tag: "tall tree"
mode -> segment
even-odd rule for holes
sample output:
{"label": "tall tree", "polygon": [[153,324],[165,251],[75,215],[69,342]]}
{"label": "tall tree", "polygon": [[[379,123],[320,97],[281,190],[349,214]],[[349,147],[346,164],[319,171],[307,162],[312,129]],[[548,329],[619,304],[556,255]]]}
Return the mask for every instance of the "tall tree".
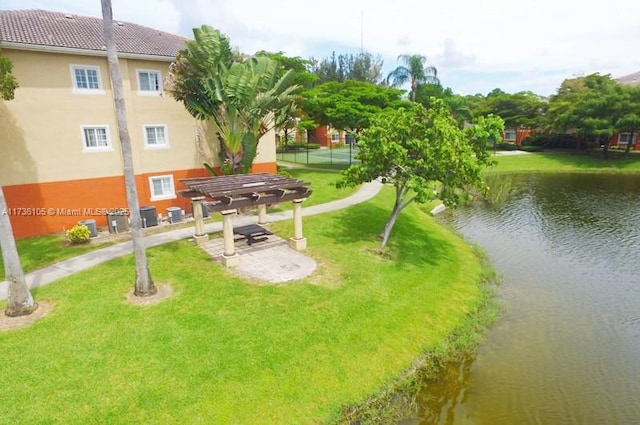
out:
{"label": "tall tree", "polygon": [[126,189],[126,195],[131,217],[131,229],[133,249],[135,260],[135,287],[134,294],[141,297],[150,296],[156,293],[157,289],[154,284],[149,270],[141,224],[140,207],[138,199],[133,164],[131,142],[128,128],[123,86],[115,43],[113,35],[113,20],[111,0],[101,0],[102,8],[104,35],[111,81],[123,162],[123,167]]}
{"label": "tall tree", "polygon": [[474,115],[479,116],[490,114],[498,115],[504,120],[506,128],[537,128],[541,126],[546,112],[547,105],[543,97],[536,94],[530,91],[524,91],[511,94],[505,92],[499,89],[494,89],[480,102],[474,105]]}
{"label": "tall tree", "polygon": [[375,56],[368,52],[363,52],[356,54],[341,54],[337,56],[334,51],[331,56],[318,61],[313,60],[312,70],[317,76],[320,84],[330,82],[343,82],[348,80],[363,81],[378,84],[382,78],[382,73],[383,61],[380,55]]}
{"label": "tall tree", "polygon": [[453,93],[451,88],[433,84],[424,84],[418,86],[415,101],[423,105],[428,109],[433,101],[432,99],[442,99],[444,103],[449,109],[461,128],[467,123],[470,123],[472,119],[472,112],[466,97]]}
{"label": "tall tree", "polygon": [[382,234],[381,250],[385,248],[394,225],[401,211],[413,202],[423,203],[437,198],[450,207],[455,207],[469,186],[486,190],[481,174],[482,168],[492,162],[486,147],[489,140],[498,137],[503,129],[503,121],[498,117],[478,117],[474,126],[462,131],[442,101],[436,99],[428,110],[417,103],[408,108],[388,109],[372,117],[370,127],[364,130],[359,142],[358,163],[354,164],[343,173],[339,186],[352,186],[381,177],[382,181],[393,186],[395,190],[395,202]]}
{"label": "tall tree", "polygon": [[[314,62],[298,57],[291,57],[287,56],[282,52],[272,53],[274,52],[258,51],[255,56],[265,56],[279,63],[282,74],[290,70],[292,74],[291,81],[293,85],[297,85],[303,88],[311,88],[318,82],[318,76],[310,70]],[[303,113],[300,105],[302,104],[302,97],[298,95],[295,101],[291,102],[288,106],[277,111],[274,117],[274,126],[279,135],[283,132],[284,144],[288,143],[289,133],[294,130],[305,131],[299,127],[300,119]]]}
{"label": "tall tree", "polygon": [[263,56],[267,57],[279,63],[283,74],[291,69],[293,75],[292,75],[291,80],[292,84],[298,85],[304,88],[309,88],[315,85],[319,79],[317,75],[311,71],[313,65],[313,61],[308,59],[304,59],[297,56],[295,57],[286,56],[283,52],[270,52],[262,50],[255,54],[256,57]]}
{"label": "tall tree", "polygon": [[398,61],[405,64],[399,66],[389,73],[387,77],[387,83],[394,87],[398,87],[410,82],[411,91],[410,96],[412,101],[415,102],[417,90],[420,84],[430,84],[439,85],[440,81],[437,77],[437,69],[433,66],[426,66],[427,57],[416,54],[403,54],[398,56]]}
{"label": "tall tree", "polygon": [[629,157],[630,150],[633,144],[634,138],[637,138],[637,134],[640,127],[640,86],[623,85],[622,88],[625,93],[625,103],[621,116],[616,123],[616,127],[619,132],[629,133],[629,137],[625,149],[625,157]]}
{"label": "tall tree", "polygon": [[364,128],[368,127],[370,118],[375,114],[386,108],[397,107],[407,102],[401,100],[402,90],[377,85],[368,82],[347,80],[343,82],[331,82],[319,85],[303,93],[304,100],[302,107],[305,115],[320,125],[329,125],[333,128],[348,131],[357,136]]}
{"label": "tall tree", "polygon": [[565,80],[562,84],[557,95],[552,96],[549,105],[548,119],[558,130],[569,131],[574,131],[590,139],[592,143],[602,148],[604,159],[608,158],[611,135],[617,132],[629,122],[624,117],[630,113],[636,113],[630,107],[629,97],[630,93],[608,75],[600,75],[596,73],[575,79]]}
{"label": "tall tree", "polygon": [[[8,300],[5,315],[13,317],[31,314],[37,307],[28,287],[22,267],[16,245],[7,205],[2,186],[0,181],[0,244],[5,272],[5,278],[9,285],[8,290]],[[18,83],[12,73],[13,65],[9,60],[0,53],[0,98],[8,101],[13,99]]]}
{"label": "tall tree", "polygon": [[167,77],[168,89],[176,100],[183,102],[187,110],[195,117],[202,120],[211,119],[217,132],[217,139],[207,141],[210,143],[221,142],[229,169],[234,173],[247,173],[257,153],[257,145],[261,137],[275,125],[275,117],[280,115],[282,109],[291,108],[291,104],[296,102],[296,92],[300,87],[291,83],[293,71],[281,72],[280,63],[265,56],[261,56],[244,59],[233,55],[228,38],[217,30],[206,25],[194,30],[194,40],[186,42],[187,48],[181,52],[176,60],[171,66]]}

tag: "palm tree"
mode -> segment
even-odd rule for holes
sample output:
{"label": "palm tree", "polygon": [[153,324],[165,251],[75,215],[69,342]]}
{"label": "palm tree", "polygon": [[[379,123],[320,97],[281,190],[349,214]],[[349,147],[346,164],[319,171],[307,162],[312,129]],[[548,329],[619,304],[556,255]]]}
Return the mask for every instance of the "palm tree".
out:
{"label": "palm tree", "polygon": [[158,291],[153,282],[149,271],[141,225],[141,221],[132,156],[131,142],[128,130],[122,80],[119,67],[115,43],[113,37],[113,25],[111,0],[102,0],[103,25],[110,76],[112,84],[114,101],[117,118],[118,127],[123,163],[123,169],[125,180],[127,200],[131,216],[131,227],[132,241],[135,260],[135,288],[134,295],[139,296],[149,296],[154,294]]}
{"label": "palm tree", "polygon": [[8,290],[8,300],[5,315],[12,317],[21,316],[31,314],[37,307],[27,285],[24,273],[21,265],[14,238],[3,190],[0,185],[0,248],[2,252],[2,256],[5,269],[5,276],[9,285]]}
{"label": "palm tree", "polygon": [[198,119],[211,119],[221,142],[226,160],[234,173],[248,172],[256,155],[258,140],[275,125],[275,118],[296,101],[295,92],[300,86],[292,84],[293,71],[289,71],[282,73],[278,61],[262,56],[243,59],[232,54],[228,38],[212,27],[204,26],[194,31],[195,40],[187,42],[187,48],[181,52],[176,61],[171,67],[167,79],[168,89],[176,100],[183,102],[187,110]]}
{"label": "palm tree", "polygon": [[[0,185],[0,248],[2,255],[6,279],[9,285],[8,290],[8,300],[5,315],[13,317],[31,314],[37,307],[29,290],[21,264],[16,245],[11,224],[6,201],[1,183]],[[0,99],[13,100],[15,90],[18,86],[17,80],[12,74],[12,64],[8,59],[0,55]]]}
{"label": "palm tree", "polygon": [[407,66],[401,65],[389,73],[387,77],[387,83],[394,87],[398,87],[410,82],[411,90],[411,99],[414,103],[417,89],[420,84],[434,84],[438,85],[441,83],[437,77],[437,69],[433,66],[426,66],[427,57],[415,54],[411,55],[406,54],[398,55],[398,61],[402,62]]}

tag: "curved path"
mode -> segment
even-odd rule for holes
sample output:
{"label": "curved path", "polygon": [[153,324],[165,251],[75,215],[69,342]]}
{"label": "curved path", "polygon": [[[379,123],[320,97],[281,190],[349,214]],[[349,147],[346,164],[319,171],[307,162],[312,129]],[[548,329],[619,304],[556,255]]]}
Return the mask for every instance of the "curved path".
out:
{"label": "curved path", "polygon": [[[51,265],[26,274],[27,285],[31,288],[36,288],[113,259],[132,253],[132,247],[131,240],[86,253]],[[375,181],[363,184],[359,191],[348,197],[338,200],[302,209],[303,216],[315,215],[346,208],[373,198],[382,189],[382,183]],[[193,227],[186,227],[144,237],[147,248],[164,244],[174,241],[193,237]],[[267,219],[272,222],[292,219],[293,211],[285,211],[267,215]],[[235,219],[235,224],[242,225],[253,223],[257,223],[257,216],[240,216]],[[205,232],[210,233],[222,231],[222,222],[205,224]],[[0,300],[8,297],[8,283],[4,280],[0,285]]]}

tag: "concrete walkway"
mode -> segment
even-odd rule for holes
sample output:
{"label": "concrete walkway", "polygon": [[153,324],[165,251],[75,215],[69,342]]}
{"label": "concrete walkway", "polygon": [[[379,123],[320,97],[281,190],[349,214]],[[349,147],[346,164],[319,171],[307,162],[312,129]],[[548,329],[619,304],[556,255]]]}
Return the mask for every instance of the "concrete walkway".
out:
{"label": "concrete walkway", "polygon": [[[132,244],[130,240],[65,260],[44,268],[26,274],[27,283],[31,289],[42,286],[71,275],[80,271],[114,259],[132,253]],[[365,183],[358,192],[346,198],[319,205],[303,208],[303,216],[310,216],[346,208],[373,198],[381,190],[382,184],[377,181]],[[145,237],[145,243],[147,248],[156,246],[179,240],[193,238],[194,227],[187,227],[156,234]],[[267,215],[267,221],[272,222],[292,219],[294,213],[290,210]],[[257,223],[257,216],[237,216],[234,221],[234,225],[241,225]],[[205,233],[222,232],[222,222],[205,224]],[[8,295],[8,283],[4,280],[0,285],[0,299],[6,299]]]}

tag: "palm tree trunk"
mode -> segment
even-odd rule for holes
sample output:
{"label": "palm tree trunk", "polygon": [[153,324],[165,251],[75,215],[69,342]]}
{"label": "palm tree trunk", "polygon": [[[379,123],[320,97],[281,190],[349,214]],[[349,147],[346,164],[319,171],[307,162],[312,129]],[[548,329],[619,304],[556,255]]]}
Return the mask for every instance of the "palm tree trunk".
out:
{"label": "palm tree trunk", "polygon": [[130,212],[133,249],[135,260],[135,296],[149,296],[155,294],[157,290],[153,282],[149,271],[141,225],[140,208],[137,193],[133,164],[131,142],[128,130],[122,80],[113,35],[112,13],[111,0],[102,0],[103,24],[109,69],[117,118],[119,138],[120,139],[127,200]]}
{"label": "palm tree trunk", "polygon": [[5,315],[13,317],[27,315],[32,313],[37,307],[27,285],[24,273],[19,258],[2,186],[0,184],[0,248],[2,252],[2,256],[5,269],[5,276],[9,285],[8,290],[8,300]]}
{"label": "palm tree trunk", "polygon": [[417,83],[417,79],[414,77],[412,77],[411,84],[411,90],[412,88],[411,95],[411,101],[414,102],[415,102],[416,93],[418,84]]}

